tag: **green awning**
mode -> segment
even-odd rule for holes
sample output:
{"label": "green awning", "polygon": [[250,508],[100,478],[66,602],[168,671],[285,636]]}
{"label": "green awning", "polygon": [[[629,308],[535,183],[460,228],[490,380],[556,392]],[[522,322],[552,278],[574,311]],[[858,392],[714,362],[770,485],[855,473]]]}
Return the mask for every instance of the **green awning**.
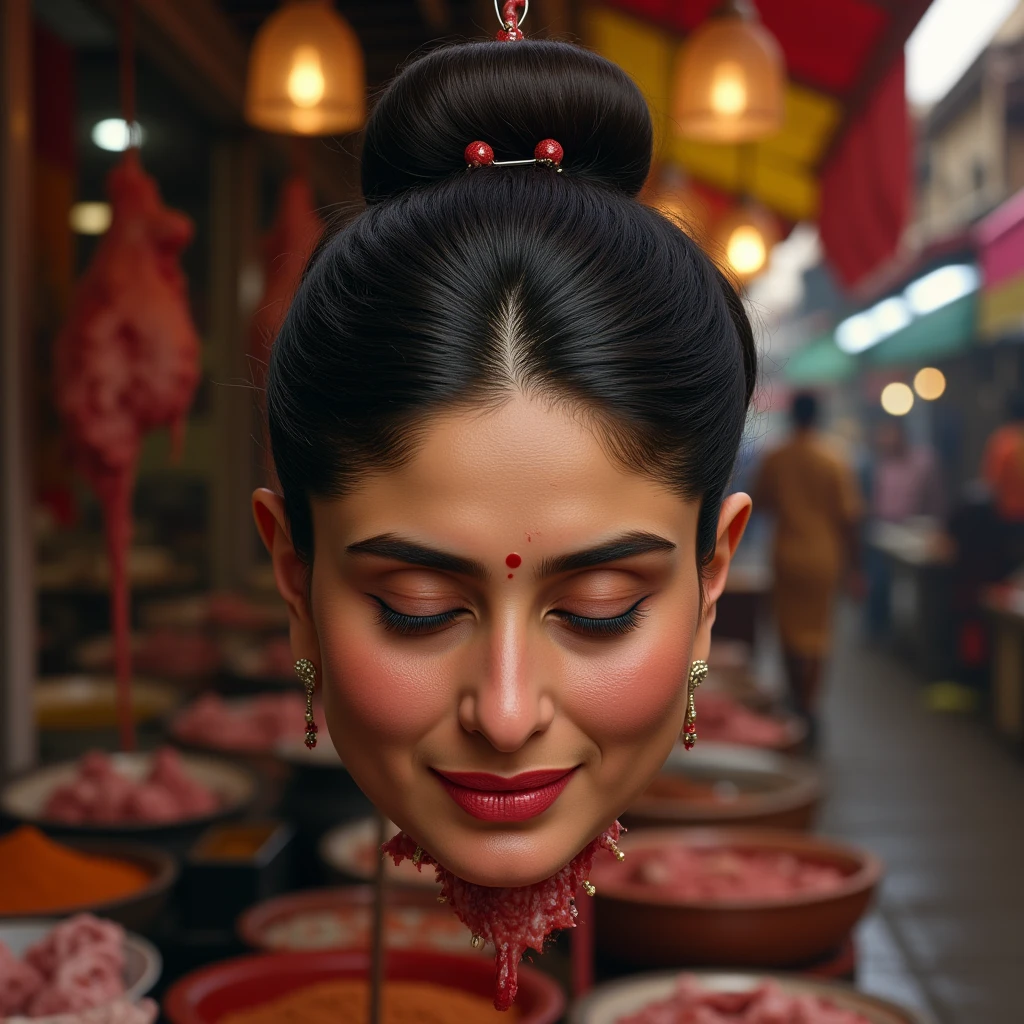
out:
{"label": "green awning", "polygon": [[783,373],[786,380],[793,385],[806,386],[834,383],[847,379],[856,372],[856,360],[851,356],[841,351],[836,345],[831,334],[811,342],[790,357],[785,365]]}
{"label": "green awning", "polygon": [[951,356],[970,348],[975,335],[978,321],[978,294],[972,293],[934,311],[914,319],[908,326],[892,335],[864,354],[865,363],[872,366],[888,366],[900,364],[919,364]]}

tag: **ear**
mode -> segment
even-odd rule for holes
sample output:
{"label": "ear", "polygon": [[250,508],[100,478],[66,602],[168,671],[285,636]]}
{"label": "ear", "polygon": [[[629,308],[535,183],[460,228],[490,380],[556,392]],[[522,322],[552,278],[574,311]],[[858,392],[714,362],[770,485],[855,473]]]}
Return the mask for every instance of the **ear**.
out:
{"label": "ear", "polygon": [[290,643],[293,657],[309,659],[316,668],[318,681],[322,676],[319,646],[308,595],[308,576],[310,569],[298,555],[292,543],[282,497],[267,488],[259,488],[253,494],[253,511],[258,531],[271,557],[277,588],[289,611]]}
{"label": "ear", "polygon": [[751,498],[745,493],[737,492],[726,497],[722,504],[719,517],[715,553],[704,574],[704,612],[694,641],[693,658],[707,660],[710,651],[711,635],[717,612],[717,602],[725,589],[730,565],[744,533],[752,508]]}

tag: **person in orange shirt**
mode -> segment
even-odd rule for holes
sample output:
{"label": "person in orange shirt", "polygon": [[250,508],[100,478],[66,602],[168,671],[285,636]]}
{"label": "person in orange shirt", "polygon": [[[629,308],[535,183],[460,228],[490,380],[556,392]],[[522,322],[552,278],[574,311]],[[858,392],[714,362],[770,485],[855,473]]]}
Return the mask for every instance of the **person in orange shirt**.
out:
{"label": "person in orange shirt", "polygon": [[795,395],[792,406],[793,434],[782,446],[766,455],[754,488],[754,508],[774,515],[775,525],[773,549],[774,583],[773,601],[788,675],[792,701],[797,711],[807,719],[813,733],[823,667],[830,648],[833,601],[846,571],[856,566],[856,543],[862,512],[862,498],[853,471],[815,430],[819,410],[815,396],[808,392]]}

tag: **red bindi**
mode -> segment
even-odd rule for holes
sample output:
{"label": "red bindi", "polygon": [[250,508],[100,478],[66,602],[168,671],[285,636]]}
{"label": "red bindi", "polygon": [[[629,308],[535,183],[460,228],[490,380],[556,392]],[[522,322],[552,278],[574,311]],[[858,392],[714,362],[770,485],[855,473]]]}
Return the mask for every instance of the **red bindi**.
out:
{"label": "red bindi", "polygon": [[522,563],[522,559],[520,555],[515,553],[510,553],[505,560],[507,566],[513,569],[518,568]]}

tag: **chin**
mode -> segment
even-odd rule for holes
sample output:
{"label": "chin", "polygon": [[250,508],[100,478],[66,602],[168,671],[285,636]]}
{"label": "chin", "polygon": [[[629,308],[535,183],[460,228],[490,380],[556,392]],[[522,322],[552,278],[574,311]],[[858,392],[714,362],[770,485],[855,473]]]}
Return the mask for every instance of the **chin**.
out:
{"label": "chin", "polygon": [[499,826],[483,830],[454,825],[439,831],[437,827],[407,830],[434,858],[455,875],[468,882],[489,887],[519,887],[532,885],[550,878],[563,868],[606,828],[607,824],[572,822],[571,816],[563,814],[540,826],[526,831],[510,830]]}

